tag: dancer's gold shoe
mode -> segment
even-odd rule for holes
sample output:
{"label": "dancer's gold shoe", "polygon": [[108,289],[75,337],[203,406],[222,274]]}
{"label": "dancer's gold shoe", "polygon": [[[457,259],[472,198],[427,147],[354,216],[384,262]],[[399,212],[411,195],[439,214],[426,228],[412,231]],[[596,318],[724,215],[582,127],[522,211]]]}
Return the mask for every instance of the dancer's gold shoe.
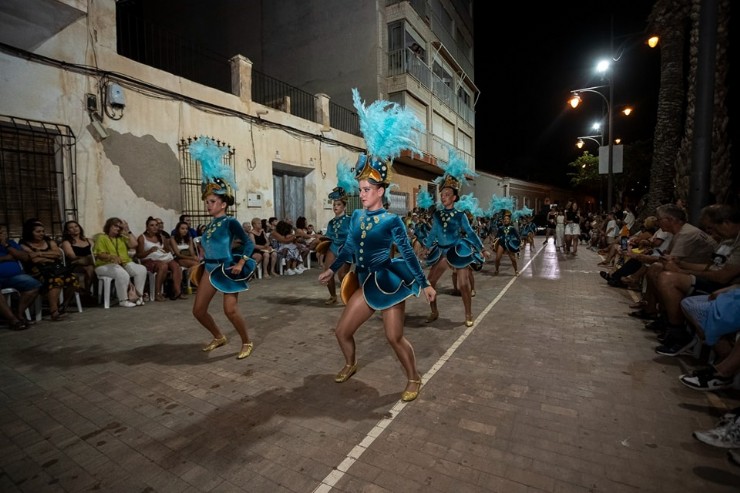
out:
{"label": "dancer's gold shoe", "polygon": [[226,336],[223,336],[219,338],[214,338],[209,344],[202,349],[202,351],[207,352],[211,351],[226,344],[227,340]]}
{"label": "dancer's gold shoe", "polygon": [[474,320],[472,315],[467,315],[466,318],[465,323],[466,327],[472,327],[474,324]]}
{"label": "dancer's gold shoe", "polygon": [[336,304],[337,300],[337,297],[335,296],[331,296],[323,303],[326,305],[331,305]]}
{"label": "dancer's gold shoe", "polygon": [[240,360],[246,358],[251,355],[254,346],[253,342],[249,342],[249,343],[242,344],[242,346],[241,350],[238,354],[236,359]]}
{"label": "dancer's gold shoe", "polygon": [[407,382],[411,383],[418,384],[417,391],[405,391],[402,393],[401,400],[404,402],[409,402],[415,400],[418,396],[420,392],[422,383],[420,378],[419,380],[410,380]]}
{"label": "dancer's gold shoe", "polygon": [[426,323],[430,323],[433,322],[438,319],[439,315],[439,312],[437,311],[432,311],[429,315],[426,320]]}
{"label": "dancer's gold shoe", "polygon": [[476,292],[475,289],[472,289],[471,292],[471,297],[475,297],[476,296]]}
{"label": "dancer's gold shoe", "polygon": [[355,364],[349,365],[345,365],[339,373],[335,377],[335,383],[341,383],[347,381],[357,370],[358,366],[357,362],[353,363]]}

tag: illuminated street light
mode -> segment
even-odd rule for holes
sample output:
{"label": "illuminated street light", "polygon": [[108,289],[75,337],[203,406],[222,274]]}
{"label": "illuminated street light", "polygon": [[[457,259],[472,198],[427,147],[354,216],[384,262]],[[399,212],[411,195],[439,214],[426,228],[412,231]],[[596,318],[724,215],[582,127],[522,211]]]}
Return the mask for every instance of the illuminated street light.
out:
{"label": "illuminated street light", "polygon": [[583,136],[577,137],[578,141],[577,139],[576,145],[579,149],[583,147],[585,144],[584,139],[594,141],[600,148],[602,145],[603,137],[600,135],[591,135],[589,136]]}

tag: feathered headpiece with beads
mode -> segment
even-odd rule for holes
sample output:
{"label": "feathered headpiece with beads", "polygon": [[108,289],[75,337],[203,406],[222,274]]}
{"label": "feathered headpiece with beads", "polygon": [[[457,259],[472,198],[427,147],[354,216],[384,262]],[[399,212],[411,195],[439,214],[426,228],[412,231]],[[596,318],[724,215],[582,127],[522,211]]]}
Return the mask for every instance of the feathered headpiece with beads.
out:
{"label": "feathered headpiece with beads", "polygon": [[218,145],[213,139],[201,136],[189,145],[190,156],[201,164],[201,175],[202,183],[201,188],[203,200],[208,195],[213,193],[222,196],[228,205],[233,205],[235,198],[234,192],[237,190],[233,170],[228,166],[223,163],[223,157],[227,155],[229,151],[227,147]]}
{"label": "feathered headpiece with beads", "polygon": [[531,216],[533,212],[533,210],[525,206],[521,207],[523,208],[517,210],[513,212],[512,216],[512,220],[514,221],[518,221],[519,219],[524,217]]}
{"label": "feathered headpiece with beads", "polygon": [[337,185],[328,196],[329,199],[334,200],[345,200],[347,195],[352,194],[356,194],[358,190],[358,184],[353,175],[351,163],[347,160],[343,158],[337,162]]}
{"label": "feathered headpiece with beads", "polygon": [[455,209],[465,212],[469,214],[473,217],[480,217],[485,214],[479,206],[479,201],[472,193],[465,195],[461,196],[458,201],[454,204]]}
{"label": "feathered headpiece with beads", "polygon": [[467,179],[466,175],[473,176],[478,176],[475,172],[470,170],[467,164],[452,147],[448,147],[448,159],[447,163],[440,163],[440,167],[444,170],[444,174],[434,180],[440,189],[449,188],[459,191],[462,185],[466,183]]}
{"label": "feathered headpiece with beads", "polygon": [[358,90],[353,87],[352,92],[354,106],[358,113],[360,129],[367,145],[367,154],[360,155],[355,168],[355,178],[359,180],[366,179],[374,183],[384,185],[390,185],[390,174],[392,161],[407,149],[415,153],[421,153],[417,143],[419,133],[424,131],[424,126],[412,111],[393,102],[382,100],[378,100],[367,106],[361,101]]}

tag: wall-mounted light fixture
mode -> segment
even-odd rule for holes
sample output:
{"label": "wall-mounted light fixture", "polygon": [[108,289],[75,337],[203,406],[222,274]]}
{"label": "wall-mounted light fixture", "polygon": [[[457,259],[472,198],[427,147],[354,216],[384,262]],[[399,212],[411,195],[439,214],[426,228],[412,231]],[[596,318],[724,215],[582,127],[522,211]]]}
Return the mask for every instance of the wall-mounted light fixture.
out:
{"label": "wall-mounted light fixture", "polygon": [[257,110],[256,114],[259,116],[268,114],[270,112],[267,110]]}
{"label": "wall-mounted light fixture", "polygon": [[281,159],[281,158],[279,150],[276,150],[275,155],[275,159],[277,160]]}

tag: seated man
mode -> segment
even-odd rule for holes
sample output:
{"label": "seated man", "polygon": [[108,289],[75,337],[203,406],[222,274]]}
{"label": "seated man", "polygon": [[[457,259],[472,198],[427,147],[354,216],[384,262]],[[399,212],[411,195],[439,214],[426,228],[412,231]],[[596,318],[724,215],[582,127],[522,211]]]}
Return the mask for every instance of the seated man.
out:
{"label": "seated man", "polygon": [[[659,228],[652,235],[649,240],[645,240],[633,245],[633,249],[626,252],[622,252],[625,258],[624,264],[613,272],[601,271],[599,275],[607,281],[610,286],[623,288],[628,286],[621,280],[628,276],[634,276],[639,272],[644,270],[648,265],[658,261],[663,251],[668,248],[672,239],[673,235]],[[650,218],[646,218],[645,222],[647,225]],[[655,227],[657,227],[657,218],[655,218]]]}
{"label": "seated man", "polygon": [[643,308],[628,315],[647,320],[653,320],[657,318],[658,312],[658,302],[655,284],[658,275],[662,272],[664,263],[669,259],[697,263],[705,262],[710,258],[717,242],[705,232],[687,222],[686,212],[682,209],[673,204],[663,204],[656,209],[659,227],[665,231],[673,234],[673,238],[668,248],[662,251],[664,255],[660,257],[658,261],[651,264],[647,270],[645,277],[647,281],[644,298],[646,303]]}
{"label": "seated man", "polygon": [[697,342],[693,335],[685,329],[685,319],[681,310],[681,299],[694,294],[708,294],[735,283],[740,283],[740,209],[727,205],[716,204],[705,207],[701,213],[701,222],[705,229],[713,234],[720,242],[712,255],[705,262],[697,263],[668,256],[664,258],[662,271],[655,277],[655,289],[662,315],[661,321],[652,328],[665,331],[664,344],[655,349],[657,353],[670,356],[680,353]]}
{"label": "seated man", "polygon": [[690,296],[682,300],[681,307],[684,314],[699,336],[704,340],[707,345],[712,347],[716,355],[715,363],[706,368],[697,370],[680,376],[680,380],[683,384],[693,389],[702,391],[713,390],[719,390],[732,387],[735,375],[740,371],[740,346],[735,340],[740,327],[740,283],[715,291],[709,295],[695,296]]}
{"label": "seated man", "polygon": [[28,261],[28,256],[15,241],[9,239],[7,230],[4,226],[0,226],[0,289],[12,288],[21,293],[16,313],[12,313],[3,297],[3,304],[7,311],[3,309],[0,312],[11,324],[11,328],[15,330],[22,330],[35,322],[26,319],[24,313],[37,296],[41,287],[41,283],[29,275],[25,273],[19,261]]}

